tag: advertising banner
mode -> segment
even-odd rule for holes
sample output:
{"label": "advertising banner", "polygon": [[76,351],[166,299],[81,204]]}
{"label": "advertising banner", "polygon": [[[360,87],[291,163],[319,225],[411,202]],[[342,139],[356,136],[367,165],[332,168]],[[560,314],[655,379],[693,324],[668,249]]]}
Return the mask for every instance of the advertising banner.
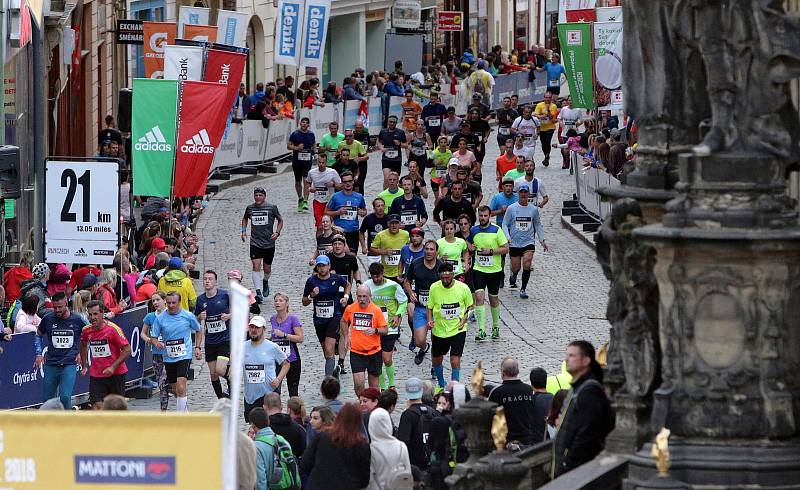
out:
{"label": "advertising banner", "polygon": [[263,127],[261,121],[251,120],[246,120],[239,123],[232,123],[229,129],[225,134],[215,152],[213,164],[211,170],[222,167],[240,165],[244,163],[261,163],[265,154],[268,135],[267,129]]}
{"label": "advertising banner", "polygon": [[302,41],[302,47],[300,55],[300,64],[307,67],[321,69],[331,9],[331,0],[306,0],[305,10],[304,27]]}
{"label": "advertising banner", "polygon": [[246,53],[233,52],[213,49],[207,50],[207,56],[203,80],[209,82],[216,82],[227,86],[227,95],[229,102],[228,107],[232,107],[236,97],[243,74],[247,57]]}
{"label": "advertising banner", "polygon": [[[271,122],[268,132],[268,143],[265,149],[264,160],[273,160],[290,153],[287,149],[288,138],[296,128],[294,119],[282,119]],[[332,104],[326,104],[326,107],[334,105]]]}
{"label": "advertising banner", "polygon": [[76,263],[111,264],[119,242],[119,163],[115,161],[61,161],[47,160],[45,168],[45,206],[46,210],[45,225],[45,261],[55,263]]}
{"label": "advertising banner", "polygon": [[210,9],[202,7],[193,7],[181,5],[180,7],[179,14],[178,37],[186,39],[185,28],[188,25],[209,25]]}
{"label": "advertising banner", "polygon": [[563,56],[562,62],[565,68],[569,88],[573,103],[573,108],[594,109],[592,60],[591,47],[591,23],[566,23],[557,25],[558,34]]}
{"label": "advertising banner", "polygon": [[201,25],[185,25],[182,38],[189,40],[203,42],[215,42],[217,38],[217,26]]}
{"label": "advertising banner", "polygon": [[133,192],[137,195],[169,197],[172,182],[175,154],[176,116],[178,92],[178,82],[173,80],[134,79],[133,84],[132,109],[132,163],[134,175]]}
{"label": "advertising banner", "polygon": [[166,45],[164,52],[164,79],[185,81],[186,80],[201,80],[203,73],[203,60],[204,48],[198,46]]}
{"label": "advertising banner", "polygon": [[603,7],[595,9],[596,15],[595,22],[608,22],[623,21],[623,14],[622,7]]}
{"label": "advertising banner", "polygon": [[275,63],[293,66],[298,66],[301,48],[301,38],[304,0],[280,0],[278,6],[278,15],[276,23],[274,58]]}
{"label": "advertising banner", "polygon": [[599,110],[623,109],[623,71],[622,67],[623,55],[623,21],[616,22],[596,22],[593,27],[595,86],[595,102]]}
{"label": "advertising banner", "polygon": [[463,31],[463,13],[459,11],[438,11],[437,16],[437,31]]}
{"label": "advertising banner", "polygon": [[98,488],[113,490],[137,488],[222,488],[222,416],[218,413],[165,414],[148,412],[93,412],[22,411],[4,414],[1,441],[5,465],[3,487],[18,490],[41,489],[77,489]]}
{"label": "advertising banner", "polygon": [[589,9],[594,9],[596,5],[596,0],[559,0],[558,22],[563,23],[567,22],[566,16],[566,12],[570,10]]}
{"label": "advertising banner", "polygon": [[539,102],[543,100],[546,89],[547,78],[542,74],[538,75],[534,81],[529,81],[528,72],[517,72],[499,76],[495,78],[495,85],[492,92],[491,105],[491,109],[497,109],[503,106],[503,98],[516,94],[518,96],[519,104],[527,104]]}
{"label": "advertising banner", "polygon": [[217,43],[244,48],[246,47],[246,36],[249,17],[247,13],[224,10],[219,10],[217,16]]}
{"label": "advertising banner", "polygon": [[568,10],[566,13],[566,23],[583,22],[594,22],[596,19],[596,9],[584,9]]}
{"label": "advertising banner", "polygon": [[189,197],[205,194],[207,178],[214,156],[214,150],[221,140],[230,108],[227,95],[227,86],[214,82],[183,81],[179,116],[173,197]]}
{"label": "advertising banner", "polygon": [[421,4],[419,0],[396,0],[392,8],[392,15],[391,20],[393,28],[419,29],[421,22]]}
{"label": "advertising banner", "polygon": [[143,22],[143,37],[145,78],[163,78],[164,54],[164,47],[169,44],[173,44],[176,37],[176,24],[173,22]]}
{"label": "advertising banner", "polygon": [[[12,343],[8,344],[0,355],[0,409],[13,409],[35,406],[44,402],[43,395],[43,368],[34,368],[33,364],[36,354],[34,342],[35,332],[14,334]],[[116,316],[112,321],[122,329],[131,346],[131,357],[125,362],[128,369],[126,376],[126,386],[135,386],[142,377],[145,370],[152,366],[152,359],[149,353],[149,349],[140,339],[140,331],[144,317],[147,313],[147,306],[130,309]],[[72,396],[83,396],[89,393],[89,377],[78,374]],[[52,488],[64,488],[60,486]]]}
{"label": "advertising banner", "polygon": [[[383,114],[383,108],[382,99],[379,97],[370,97],[368,107],[369,123],[368,130],[369,134],[373,136],[378,135],[382,128]],[[367,127],[367,123],[365,121],[365,127]]]}
{"label": "advertising banner", "polygon": [[143,23],[141,20],[117,19],[116,24],[116,29],[115,42],[119,44],[134,44],[143,45]]}

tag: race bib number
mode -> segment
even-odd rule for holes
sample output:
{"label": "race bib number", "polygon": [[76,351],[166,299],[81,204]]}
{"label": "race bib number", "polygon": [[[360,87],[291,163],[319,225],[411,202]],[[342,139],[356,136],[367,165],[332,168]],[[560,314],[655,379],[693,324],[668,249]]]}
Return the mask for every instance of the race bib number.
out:
{"label": "race bib number", "polygon": [[185,345],[184,339],[166,340],[165,346],[166,352],[168,357],[175,358],[182,357],[187,354],[186,343]]}
{"label": "race bib number", "polygon": [[206,321],[205,325],[206,327],[206,332],[214,334],[224,332],[227,328],[227,323],[222,320],[217,320],[213,321]]}
{"label": "race bib number", "polygon": [[326,187],[316,187],[315,190],[315,199],[319,202],[327,202],[329,198],[329,189]]}
{"label": "race bib number", "polygon": [[413,154],[417,156],[422,156],[426,154],[426,152],[425,148],[419,147],[412,147],[411,151],[412,153]]}
{"label": "race bib number", "polygon": [[325,255],[330,252],[332,251],[332,246],[328,245],[324,245],[326,246],[319,246],[318,249],[318,254],[321,255]]}
{"label": "race bib number", "polygon": [[248,384],[262,384],[266,382],[266,375],[265,373],[264,364],[245,364],[245,379]]}
{"label": "race bib number", "polygon": [[395,159],[399,157],[399,151],[396,149],[390,149],[385,151],[385,157],[388,159]]}
{"label": "race bib number", "polygon": [[447,169],[445,168],[436,168],[435,171],[435,176],[436,174],[437,178],[441,178],[445,176],[447,172]]}
{"label": "race bib number", "polygon": [[472,203],[472,194],[470,193],[465,193],[461,195],[467,202]]}
{"label": "race bib number", "polygon": [[275,344],[276,343],[283,354],[287,359],[291,356],[291,342],[285,339],[274,340]]}
{"label": "race bib number", "polygon": [[258,216],[253,216],[251,217],[251,221],[253,226],[263,226],[267,225],[269,220],[269,216],[267,215],[256,215]]}
{"label": "race bib number", "polygon": [[74,333],[70,330],[53,330],[51,337],[51,342],[54,348],[59,349],[67,349],[71,348],[74,344]]}
{"label": "race bib number", "polygon": [[428,306],[429,292],[428,290],[422,290],[418,292],[417,297],[419,303],[423,306]]}
{"label": "race bib number", "polygon": [[90,349],[92,358],[104,358],[111,357],[111,350],[107,340],[94,340],[89,342]]}
{"label": "race bib number", "polygon": [[313,158],[311,152],[298,152],[298,160],[301,161],[309,161]]}
{"label": "race bib number", "polygon": [[460,317],[460,305],[457,303],[451,303],[447,304],[441,304],[441,314],[444,319],[449,320],[456,319]]}
{"label": "race bib number", "polygon": [[548,82],[548,86],[551,87],[559,87],[560,85],[560,80],[556,79],[552,80],[549,80]]}
{"label": "race bib number", "polygon": [[333,318],[334,312],[334,304],[333,300],[327,300],[325,301],[318,301],[315,306],[315,313],[318,318],[323,318],[328,319]]}
{"label": "race bib number", "polygon": [[498,128],[498,133],[501,135],[509,135],[510,133],[510,128],[501,126],[501,127]]}
{"label": "race bib number", "polygon": [[436,117],[429,119],[427,125],[430,127],[438,127],[441,125],[441,121],[439,117]]}
{"label": "race bib number", "polygon": [[447,263],[451,265],[455,268],[457,268],[459,261],[454,259],[445,259],[444,262]]}
{"label": "race bib number", "polygon": [[532,143],[534,138],[533,135],[524,135],[523,138],[524,143],[527,144]]}
{"label": "race bib number", "polygon": [[480,253],[476,255],[477,261],[477,265],[484,267],[491,267],[493,264],[493,260],[494,256],[489,254],[480,254]]}
{"label": "race bib number", "polygon": [[365,331],[372,328],[372,313],[358,312],[353,312],[353,319],[352,328],[359,331]]}
{"label": "race bib number", "polygon": [[531,217],[517,217],[515,220],[515,226],[518,231],[526,232],[531,229]]}
{"label": "race bib number", "polygon": [[415,211],[403,211],[401,214],[401,225],[406,226],[414,225],[416,222],[417,215]]}
{"label": "race bib number", "polygon": [[346,208],[345,206],[345,213],[342,215],[342,219],[350,221],[354,221],[357,220],[358,213],[358,209],[355,207],[351,206],[347,206]]}
{"label": "race bib number", "polygon": [[385,256],[384,255],[385,265],[391,266],[395,266],[399,265],[400,261],[400,251],[398,250],[394,250],[393,249],[392,254]]}

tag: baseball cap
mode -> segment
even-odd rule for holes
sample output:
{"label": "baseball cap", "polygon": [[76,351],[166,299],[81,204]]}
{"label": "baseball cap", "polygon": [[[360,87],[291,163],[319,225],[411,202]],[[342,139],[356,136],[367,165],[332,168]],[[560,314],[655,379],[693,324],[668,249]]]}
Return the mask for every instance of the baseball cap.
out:
{"label": "baseball cap", "polygon": [[151,247],[155,249],[165,249],[166,245],[165,241],[160,237],[155,237],[151,242]]}
{"label": "baseball cap", "polygon": [[424,231],[420,228],[413,228],[410,233],[410,235],[414,236],[415,235],[423,236],[424,238]]}
{"label": "baseball cap", "polygon": [[32,274],[34,278],[39,279],[43,279],[49,270],[49,266],[45,263],[39,263],[34,266],[32,270]]}
{"label": "baseball cap", "polygon": [[168,263],[168,267],[172,269],[179,269],[183,267],[183,261],[178,257],[171,257]]}
{"label": "baseball cap", "polygon": [[504,176],[502,180],[502,184],[509,183],[513,184],[514,182],[514,178],[510,176]]}
{"label": "baseball cap", "polygon": [[519,192],[530,192],[530,188],[528,184],[527,183],[524,183],[520,184],[517,190]]}
{"label": "baseball cap", "polygon": [[390,214],[388,217],[388,221],[386,222],[390,223],[394,221],[400,222],[401,220],[399,215],[395,214]]}
{"label": "baseball cap", "polygon": [[267,323],[264,317],[259,315],[257,315],[250,319],[249,324],[250,325],[256,326],[262,328],[266,328]]}
{"label": "baseball cap", "polygon": [[330,258],[325,255],[320,255],[316,258],[315,262],[315,266],[321,264],[326,265],[330,265]]}
{"label": "baseball cap", "polygon": [[230,270],[227,274],[228,279],[236,279],[241,280],[243,276],[241,272],[237,269]]}
{"label": "baseball cap", "polygon": [[341,235],[337,234],[336,236],[335,234],[331,240],[331,243],[338,242],[340,242],[346,244],[346,238]]}
{"label": "baseball cap", "polygon": [[84,289],[88,289],[92,287],[97,283],[98,279],[96,275],[89,273],[84,276],[82,283],[82,288]]}
{"label": "baseball cap", "polygon": [[454,157],[450,159],[448,163],[448,166],[454,166],[452,165],[459,166],[459,161],[457,157]]}
{"label": "baseball cap", "polygon": [[421,399],[423,391],[423,385],[421,379],[414,377],[410,377],[406,382],[405,386],[406,398],[412,400]]}

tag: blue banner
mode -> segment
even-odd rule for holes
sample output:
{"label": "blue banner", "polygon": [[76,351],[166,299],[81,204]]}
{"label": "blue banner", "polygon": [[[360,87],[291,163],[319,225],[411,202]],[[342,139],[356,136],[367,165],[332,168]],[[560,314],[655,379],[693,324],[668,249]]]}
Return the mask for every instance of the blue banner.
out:
{"label": "blue banner", "polygon": [[278,15],[276,23],[274,58],[274,62],[286,65],[297,66],[300,58],[300,38],[302,19],[304,4],[304,0],[280,0],[278,8]]}
{"label": "blue banner", "polygon": [[[30,407],[43,403],[43,368],[39,369],[33,367],[35,358],[34,333],[14,334],[12,342],[2,342],[0,346],[4,349],[0,356],[0,409],[10,409]],[[140,340],[140,331],[144,317],[147,313],[147,306],[141,306],[117,315],[113,320],[124,332],[131,346],[132,355],[126,362],[128,369],[126,376],[126,385],[130,387],[142,379],[144,370],[152,366],[152,358],[150,352]],[[72,397],[89,394],[89,377],[78,374]]]}
{"label": "blue banner", "polygon": [[306,0],[306,5],[302,47],[300,62],[303,66],[321,69],[331,8],[331,0]]}

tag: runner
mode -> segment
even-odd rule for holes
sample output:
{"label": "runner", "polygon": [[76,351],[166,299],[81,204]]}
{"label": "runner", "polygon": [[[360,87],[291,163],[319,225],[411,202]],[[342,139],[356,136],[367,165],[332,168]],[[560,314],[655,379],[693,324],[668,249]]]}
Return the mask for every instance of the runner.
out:
{"label": "runner", "polygon": [[415,347],[419,348],[414,360],[416,365],[421,365],[430,346],[427,340],[427,316],[426,312],[431,285],[439,280],[439,269],[443,262],[438,259],[438,243],[434,240],[427,240],[423,248],[423,256],[415,258],[406,269],[403,285],[409,300],[409,307],[414,309],[411,315],[413,336],[408,348],[413,352]]}
{"label": "runner", "polygon": [[400,285],[395,281],[388,278],[384,275],[384,266],[379,263],[374,263],[369,266],[370,279],[363,284],[369,287],[373,304],[380,309],[387,324],[387,332],[380,339],[384,369],[380,375],[379,383],[382,391],[387,389],[385,375],[388,379],[388,389],[395,390],[395,368],[393,364],[393,354],[396,342],[399,338],[402,319],[407,310],[408,298]]}
{"label": "runner", "polygon": [[156,340],[163,344],[163,337],[159,338],[150,337],[150,330],[158,315],[162,314],[166,309],[166,293],[157,290],[152,296],[150,300],[150,311],[143,320],[141,338],[144,343],[150,345],[153,363],[154,377],[158,385],[160,396],[160,406],[161,412],[166,412],[168,408],[169,396],[169,387],[166,381],[166,373],[164,363],[164,349],[158,349],[155,345]]}
{"label": "runner", "polygon": [[[350,283],[344,276],[331,273],[331,262],[328,256],[318,256],[315,263],[315,273],[308,278],[305,284],[302,301],[303,306],[307,306],[313,302],[313,321],[318,339],[322,347],[325,360],[325,375],[339,377],[340,371],[335,361],[335,352],[336,342],[340,335],[339,326],[343,309],[347,304],[350,294]],[[340,295],[341,290],[344,294]]]}
{"label": "runner", "polygon": [[513,153],[514,147],[510,139],[509,139],[508,143],[500,147],[501,155],[496,160],[496,179],[498,187],[498,190],[502,190],[502,184],[501,182],[507,172],[513,170],[517,165],[518,157]]}
{"label": "runner", "polygon": [[450,193],[441,199],[434,209],[432,214],[435,222],[440,224],[445,220],[456,220],[462,214],[466,214],[471,217],[473,224],[475,217],[475,210],[470,202],[463,198],[462,193],[465,187],[463,182],[457,180],[450,185]]}
{"label": "runner", "polygon": [[[552,139],[555,132],[555,124],[558,113],[558,108],[556,104],[552,102],[553,94],[549,91],[544,93],[544,100],[536,105],[534,112],[535,117],[541,122],[539,129],[539,134],[544,155],[543,166],[549,166],[549,160],[550,156]],[[563,66],[560,68],[563,70]]]}
{"label": "runner", "polygon": [[399,173],[394,172],[390,172],[387,178],[388,186],[384,190],[379,193],[377,197],[382,199],[385,203],[386,209],[390,209],[393,201],[397,198],[403,195],[403,191],[399,187]]}
{"label": "runner", "polygon": [[[515,192],[519,192],[519,188],[524,184],[527,184],[531,193],[530,198],[533,204],[541,209],[550,201],[545,186],[539,179],[534,177],[535,167],[535,161],[525,161],[525,174],[514,181],[514,188]],[[543,196],[540,202],[539,196]]]}
{"label": "runner", "polygon": [[299,129],[292,132],[287,143],[287,149],[293,151],[292,162],[292,169],[294,174],[295,184],[295,188],[298,199],[298,213],[307,209],[307,193],[303,194],[302,184],[312,166],[312,158],[316,142],[315,135],[312,131],[309,131],[310,120],[307,116],[300,119]]}
{"label": "runner", "polygon": [[454,134],[450,140],[450,148],[455,152],[459,147],[460,139],[464,139],[466,143],[466,148],[474,154],[480,143],[480,139],[470,131],[470,122],[467,120],[462,120],[460,124],[458,132]]}
{"label": "runner", "polygon": [[[398,282],[402,285],[405,281],[405,273],[410,265],[414,260],[423,256],[424,254],[423,246],[424,236],[424,231],[420,228],[414,228],[409,232],[410,238],[410,243],[406,244],[401,250],[401,257],[399,271]],[[408,324],[411,324],[410,319]]]}
{"label": "runner", "polygon": [[[582,125],[581,119],[584,117],[584,110],[579,108],[572,108],[572,98],[568,95],[565,99],[559,111],[557,119],[560,130],[560,136],[559,141],[562,145],[567,143],[567,132],[572,129],[577,130],[578,126]],[[561,151],[563,163],[562,164],[562,169],[569,168],[569,148],[562,148]]]}
{"label": "runner", "polygon": [[[370,247],[370,253],[381,256],[382,274],[385,268],[385,274],[388,279],[396,282],[399,274],[400,266],[400,257],[402,248],[410,242],[409,232],[401,228],[401,219],[399,215],[393,214],[388,216],[388,229],[384,230],[377,234]],[[377,302],[374,293],[373,289],[373,300]]]}
{"label": "runner", "polygon": [[423,199],[427,199],[428,195],[427,186],[424,178],[424,174],[420,172],[417,162],[412,160],[408,164],[408,172],[401,180],[401,187],[402,185],[402,179],[408,177],[412,182],[412,191],[413,195],[422,197]]}
{"label": "runner", "polygon": [[408,136],[416,130],[419,117],[423,110],[421,105],[413,99],[415,93],[410,89],[406,89],[404,93],[405,100],[400,104],[402,109],[403,117],[403,127]]}
{"label": "runner", "polygon": [[378,197],[372,201],[373,213],[368,214],[362,222],[359,232],[359,239],[362,253],[367,254],[369,262],[381,260],[375,255],[370,251],[373,241],[378,233],[388,228],[388,215],[385,213],[386,209],[385,202],[382,198]]}
{"label": "runner", "polygon": [[409,135],[409,142],[407,156],[407,161],[409,165],[412,161],[417,162],[418,166],[423,172],[428,165],[428,150],[433,148],[431,137],[425,130],[424,122],[420,119],[417,123],[416,129]]}
{"label": "runner", "polygon": [[493,196],[491,203],[490,203],[491,215],[496,217],[496,225],[502,227],[505,213],[510,205],[518,201],[518,197],[514,190],[514,180],[510,177],[503,177],[502,184],[502,191]]}
{"label": "runner", "polygon": [[350,157],[350,150],[345,147],[341,147],[338,151],[337,155],[338,155],[336,163],[331,168],[337,172],[340,175],[346,171],[348,171],[353,174],[357,182],[359,179],[359,164]]}
{"label": "runner", "polygon": [[470,179],[470,168],[462,164],[457,171],[457,178],[464,186],[462,197],[472,205],[473,209],[477,209],[481,204],[483,197],[482,187],[481,187],[480,183]]}
{"label": "runner", "polygon": [[316,237],[316,246],[309,261],[309,265],[313,267],[316,257],[320,255],[325,255],[333,250],[333,238],[337,233],[333,226],[333,222],[331,216],[323,215],[320,221],[321,227],[320,225],[321,234]]}
{"label": "runner", "polygon": [[442,123],[443,133],[444,135],[451,136],[458,133],[462,120],[460,117],[456,116],[456,108],[450,105],[447,109],[446,116]]}
{"label": "runner", "polygon": [[422,110],[421,116],[425,123],[427,133],[432,141],[437,140],[442,133],[442,122],[447,112],[446,107],[440,103],[438,92],[431,91],[429,103]]}
{"label": "runner", "polygon": [[[80,337],[85,323],[81,317],[70,311],[65,292],[56,292],[51,298],[53,312],[44,316],[38,326],[34,341],[34,345],[36,354],[34,367],[40,369],[44,366],[43,393],[44,401],[55,397],[58,392],[62,404],[65,410],[72,410],[71,398],[77,373],[76,363],[79,358]],[[44,347],[41,345],[44,338]]]}
{"label": "runner", "polygon": [[357,301],[347,306],[342,317],[340,330],[345,333],[351,346],[350,363],[356,396],[359,396],[364,387],[364,371],[367,371],[368,387],[379,388],[379,378],[382,373],[381,338],[388,331],[387,322],[381,310],[372,302],[370,288],[364,284],[357,288]]}
{"label": "runner", "polygon": [[437,240],[438,257],[445,263],[452,264],[454,273],[458,277],[463,275],[465,270],[470,268],[469,253],[469,248],[466,240],[455,236],[457,226],[455,220],[447,220],[442,225],[444,236]]}
{"label": "runner", "polygon": [[334,224],[343,230],[350,251],[355,253],[358,249],[359,241],[359,217],[366,216],[366,205],[363,196],[359,193],[353,191],[354,179],[353,174],[346,172],[341,176],[342,186],[342,190],[335,193],[329,201],[326,208],[325,213],[334,218]]}
{"label": "runner", "polygon": [[317,167],[309,171],[305,179],[304,199],[307,200],[311,192],[314,192],[312,207],[316,227],[318,236],[321,232],[321,220],[325,213],[325,209],[333,193],[341,189],[341,179],[339,174],[335,169],[327,167],[327,156],[323,153],[317,154]]}
{"label": "runner", "polygon": [[480,175],[480,163],[473,152],[467,149],[467,143],[465,138],[460,138],[458,142],[458,148],[453,154],[454,157],[458,159],[459,165],[461,167],[467,168],[470,174],[476,170]]}
{"label": "runner", "polygon": [[523,136],[523,145],[527,150],[531,152],[531,160],[532,158],[532,153],[535,149],[536,143],[536,136],[539,130],[541,123],[539,119],[532,116],[532,110],[530,106],[523,107],[522,115],[516,118],[512,124],[511,128],[511,132],[516,138],[519,134]]}
{"label": "runner", "polygon": [[364,184],[367,174],[369,156],[367,150],[369,135],[367,131],[363,136],[360,132],[358,134],[366,138],[365,143],[355,136],[360,124],[360,129],[366,131],[363,127],[363,123],[359,118],[356,122],[356,130],[350,129],[346,129],[344,132],[345,139],[338,145],[338,150],[347,149],[350,153],[350,157],[358,163],[358,168],[356,181],[354,188],[358,193],[364,194]]}
{"label": "runner", "polygon": [[[255,316],[249,320],[248,333],[249,340],[245,342],[242,363],[244,367],[244,420],[249,423],[249,415],[252,410],[263,405],[265,395],[273,392],[278,388],[290,369],[289,362],[280,347],[269,340],[265,339],[265,333],[267,326],[266,320],[261,316]],[[276,366],[280,366],[280,372],[276,372]]]}
{"label": "runner", "polygon": [[[350,282],[351,286],[355,284],[356,286],[362,284],[362,277],[359,268],[358,261],[354,253],[348,253],[346,242],[343,236],[339,235],[335,235],[332,242],[333,247],[333,251],[327,254],[331,264],[331,273],[343,276]],[[347,374],[344,363],[348,350],[347,344],[339,341],[336,347],[338,354],[338,365],[340,369],[340,374]],[[352,293],[347,303],[353,302]],[[340,297],[344,292],[340,291]]]}
{"label": "runner", "polygon": [[504,177],[508,177],[514,180],[525,175],[525,162],[529,160],[533,162],[532,158],[528,159],[526,155],[528,150],[522,145],[522,137],[518,136],[514,145],[513,150],[516,160],[514,169],[508,170],[504,175]]}
{"label": "runner", "polygon": [[442,185],[447,172],[448,163],[453,155],[452,151],[448,148],[448,142],[446,136],[440,136],[438,139],[438,146],[432,151],[432,166],[430,174],[431,182],[431,188],[434,194],[434,206],[438,205],[440,198],[439,190]]}
{"label": "runner", "polygon": [[280,349],[289,363],[289,369],[286,375],[287,384],[289,396],[299,396],[299,385],[302,367],[298,345],[304,342],[303,326],[299,318],[295,315],[289,313],[289,298],[286,294],[278,292],[274,295],[273,302],[276,312],[270,319],[271,327],[271,339]]}
{"label": "runner", "polygon": [[475,260],[473,277],[476,297],[476,316],[478,323],[478,330],[475,340],[481,341],[486,339],[486,317],[484,289],[488,290],[492,321],[492,339],[499,339],[499,289],[503,281],[501,262],[501,255],[508,253],[508,241],[506,236],[498,226],[490,223],[491,209],[487,206],[481,206],[478,211],[479,224],[472,227],[470,241],[474,246],[476,255]]}
{"label": "runner", "polygon": [[525,137],[519,133],[514,139],[513,153],[517,158],[517,165],[519,166],[523,165],[525,161],[534,160],[535,150],[535,146],[525,146]]}
{"label": "runner", "polygon": [[450,353],[451,377],[452,381],[460,381],[461,358],[466,340],[466,326],[469,313],[473,308],[473,297],[468,287],[462,283],[454,279],[454,270],[452,264],[444,263],[439,266],[439,280],[431,285],[426,313],[427,317],[427,328],[432,330],[431,341],[431,350],[433,370],[438,382],[438,393],[446,387],[442,362],[445,354]]}
{"label": "runner", "polygon": [[502,224],[502,229],[509,238],[510,242],[509,254],[511,258],[511,276],[509,282],[509,288],[516,288],[516,281],[520,268],[520,264],[522,260],[522,287],[519,293],[520,298],[525,299],[529,297],[526,291],[531,274],[533,257],[535,250],[535,239],[537,235],[545,253],[549,250],[543,235],[539,210],[537,206],[531,205],[529,200],[530,192],[529,184],[524,183],[519,186],[519,201],[509,206]]}
{"label": "runner", "polygon": [[[241,238],[243,242],[247,239],[248,220],[251,224],[250,255],[252,263],[252,271],[251,276],[256,292],[256,300],[259,304],[263,302],[263,297],[269,295],[269,279],[275,252],[275,243],[280,235],[283,228],[283,220],[277,206],[266,202],[266,190],[257,186],[254,190],[254,203],[247,206],[242,219],[242,228]],[[277,227],[274,226],[277,220]]]}
{"label": "runner", "polygon": [[212,270],[206,270],[203,276],[204,293],[198,296],[194,312],[203,327],[203,332],[197,338],[198,347],[201,339],[205,339],[205,359],[207,363],[212,386],[218,399],[223,397],[228,398],[230,390],[230,382],[226,374],[225,378],[228,385],[228,393],[224,392],[217,370],[218,359],[221,363],[228,364],[230,357],[230,335],[229,331],[230,309],[230,300],[227,290],[217,288],[217,273]]}
{"label": "runner", "polygon": [[336,161],[339,145],[344,139],[344,135],[338,132],[339,124],[335,121],[329,123],[329,132],[322,137],[318,145],[318,151],[327,154],[327,164],[329,167],[334,165]]}
{"label": "runner", "polygon": [[[80,355],[81,373],[84,377],[88,372],[90,377],[89,386],[89,402],[94,410],[101,410],[104,397],[110,394],[125,396],[125,375],[128,369],[125,363],[131,354],[131,347],[121,328],[104,318],[106,310],[102,302],[94,300],[87,303],[87,308],[90,324],[83,327],[80,336]],[[91,351],[91,366],[88,359],[88,351]]]}
{"label": "runner", "polygon": [[473,151],[478,164],[473,166],[472,179],[480,183],[482,180],[482,175],[481,168],[486,152],[486,146],[491,130],[488,122],[480,117],[480,112],[474,108],[470,110],[468,119],[470,126],[470,131],[479,142]]}
{"label": "runner", "polygon": [[508,139],[512,138],[511,131],[511,127],[514,121],[519,115],[517,111],[512,108],[512,102],[510,97],[503,97],[503,107],[495,112],[498,122],[498,132],[497,139],[498,147],[502,148],[506,143]]}
{"label": "runner", "polygon": [[390,214],[394,214],[400,216],[400,222],[406,231],[410,231],[415,228],[422,228],[427,221],[428,217],[424,201],[420,197],[413,194],[413,183],[412,178],[406,175],[401,180],[403,196],[395,199],[392,203]]}
{"label": "runner", "polygon": [[381,130],[378,136],[377,148],[382,153],[383,185],[383,189],[387,188],[389,184],[388,179],[391,171],[399,175],[402,167],[402,155],[400,150],[407,147],[406,140],[406,134],[401,129],[397,128],[397,117],[393,115],[389,115],[387,122],[388,127]]}

